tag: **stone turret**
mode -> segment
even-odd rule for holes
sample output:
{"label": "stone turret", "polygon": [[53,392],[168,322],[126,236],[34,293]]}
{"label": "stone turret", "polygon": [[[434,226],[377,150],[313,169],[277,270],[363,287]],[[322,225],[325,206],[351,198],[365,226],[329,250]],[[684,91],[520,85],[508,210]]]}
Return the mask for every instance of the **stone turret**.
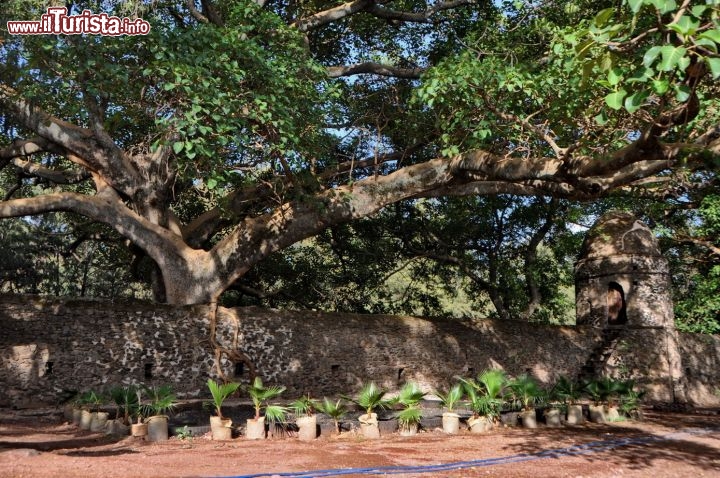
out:
{"label": "stone turret", "polygon": [[622,212],[611,212],[600,218],[587,234],[575,268],[576,308],[577,325],[586,324],[604,328],[609,325],[626,325],[632,327],[673,327],[673,310],[670,294],[670,278],[667,260],[661,255],[656,239],[649,228],[631,214]]}
{"label": "stone turret", "polygon": [[587,234],[575,270],[576,300],[576,320],[578,325],[588,325],[603,329],[600,340],[583,368],[586,374],[594,376],[611,376],[623,379],[632,379],[647,392],[647,399],[656,402],[672,403],[685,402],[684,381],[670,290],[670,278],[668,262],[661,254],[656,239],[648,227],[631,214],[622,212],[610,212],[600,218]]}

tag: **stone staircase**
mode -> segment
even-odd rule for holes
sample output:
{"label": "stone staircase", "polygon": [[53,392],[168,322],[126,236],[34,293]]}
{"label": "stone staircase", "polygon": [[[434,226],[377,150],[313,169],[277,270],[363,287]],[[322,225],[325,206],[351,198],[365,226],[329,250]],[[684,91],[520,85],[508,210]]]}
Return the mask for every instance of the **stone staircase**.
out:
{"label": "stone staircase", "polygon": [[622,333],[623,328],[607,328],[602,331],[601,340],[593,350],[589,356],[586,362],[581,369],[578,378],[582,381],[590,380],[601,375],[602,371],[611,355],[614,351],[617,344]]}

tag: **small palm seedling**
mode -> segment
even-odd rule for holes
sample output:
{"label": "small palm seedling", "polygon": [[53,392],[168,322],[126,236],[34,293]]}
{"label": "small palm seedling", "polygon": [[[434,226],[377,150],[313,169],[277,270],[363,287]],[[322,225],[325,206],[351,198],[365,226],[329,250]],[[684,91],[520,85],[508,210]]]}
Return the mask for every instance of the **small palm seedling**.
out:
{"label": "small palm seedling", "polygon": [[223,419],[221,408],[225,400],[231,395],[236,392],[240,385],[239,383],[229,383],[221,384],[211,379],[208,379],[207,384],[208,387],[212,396],[212,404],[215,408],[216,413],[219,418]]}
{"label": "small palm seedling", "polygon": [[402,409],[397,416],[401,431],[414,431],[422,418],[422,411],[420,406],[420,402],[426,395],[415,382],[407,382],[401,389],[397,397],[394,401],[402,407]]}
{"label": "small palm seedling", "polygon": [[285,418],[286,408],[282,406],[268,403],[271,400],[277,397],[285,391],[285,387],[281,386],[265,386],[260,377],[256,377],[251,385],[246,387],[246,390],[252,399],[255,411],[255,420],[259,420],[263,411],[265,416],[269,422],[282,422]]}
{"label": "small palm seedling", "polygon": [[554,387],[553,392],[563,403],[570,405],[576,404],[582,394],[582,384],[572,380],[565,376],[561,376],[558,380]]}
{"label": "small palm seedling", "polygon": [[177,402],[171,386],[167,385],[156,387],[144,387],[143,390],[145,394],[148,398],[148,402],[141,405],[142,413],[145,417],[158,416],[165,416],[173,411]]}
{"label": "small palm seedling", "polygon": [[435,395],[439,398],[442,406],[450,413],[454,412],[455,405],[462,399],[464,395],[464,391],[462,385],[458,383],[452,386],[449,390],[445,391],[435,391]]}
{"label": "small palm seedling", "polygon": [[634,381],[630,380],[622,383],[622,388],[620,392],[620,409],[627,417],[642,419],[640,404],[645,393],[645,391],[639,391],[635,390]]}
{"label": "small palm seedling", "polygon": [[450,434],[456,434],[459,430],[459,414],[454,413],[455,405],[463,398],[465,391],[460,383],[456,383],[447,391],[436,391],[435,393],[441,401],[441,405],[445,408],[446,412],[443,413],[442,418],[443,432]]}
{"label": "small palm seedling", "polygon": [[347,412],[347,409],[342,398],[334,402],[325,397],[324,397],[322,402],[315,403],[315,408],[322,413],[333,419],[335,426],[336,433],[340,435],[340,421]]}
{"label": "small palm seedling", "polygon": [[366,414],[370,415],[374,413],[376,409],[386,409],[393,404],[392,400],[384,398],[387,392],[386,390],[382,389],[373,382],[371,382],[364,385],[355,399],[351,400],[365,410]]}
{"label": "small palm seedling", "polygon": [[129,386],[125,387],[116,387],[110,390],[111,399],[116,403],[116,420],[119,419],[122,413],[122,421],[124,425],[131,425],[131,417],[137,413],[139,405],[139,401],[137,393],[137,387],[133,386]]}
{"label": "small palm seedling", "polygon": [[510,387],[515,398],[522,406],[523,410],[528,411],[533,410],[535,405],[540,402],[543,395],[543,391],[535,380],[526,374],[524,374],[510,382]]}
{"label": "small palm seedling", "polygon": [[310,416],[314,415],[316,408],[316,402],[308,396],[302,396],[291,403],[289,407],[293,412],[296,417],[303,417]]}

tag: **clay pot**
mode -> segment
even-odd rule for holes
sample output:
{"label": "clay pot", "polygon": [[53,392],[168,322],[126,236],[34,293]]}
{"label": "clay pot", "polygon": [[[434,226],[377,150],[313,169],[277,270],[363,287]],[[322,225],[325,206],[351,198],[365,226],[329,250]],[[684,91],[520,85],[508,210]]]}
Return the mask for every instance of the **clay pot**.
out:
{"label": "clay pot", "polygon": [[451,412],[445,412],[442,416],[442,423],[443,431],[447,434],[457,434],[459,431],[459,424],[460,422],[458,414]]}
{"label": "clay pot", "polygon": [[82,410],[81,412],[80,423],[79,422],[80,429],[85,430],[90,430],[92,419],[92,413],[88,410]]}
{"label": "clay pot", "polygon": [[217,416],[210,416],[210,423],[212,438],[214,440],[230,440],[232,437],[232,419],[221,418]]}
{"label": "clay pot", "polygon": [[399,432],[401,436],[409,437],[417,435],[418,431],[418,424],[416,423],[410,423],[412,424],[400,425],[399,426]]}
{"label": "clay pot", "polygon": [[124,424],[122,419],[117,419],[113,420],[108,420],[106,424],[105,433],[109,435],[126,436],[130,434],[130,427]]}
{"label": "clay pot", "polygon": [[379,439],[380,435],[376,412],[369,414],[364,414],[357,418],[360,423],[361,432],[365,438],[370,439]]}
{"label": "clay pot", "polygon": [[590,405],[589,408],[590,421],[597,423],[606,423],[605,409],[603,405]]}
{"label": "clay pot", "polygon": [[544,416],[546,425],[550,427],[560,427],[561,425],[560,410],[555,408],[545,409]]}
{"label": "clay pot", "polygon": [[66,421],[71,422],[72,422],[73,418],[73,414],[74,408],[72,404],[65,404],[63,408],[63,415]]}
{"label": "clay pot", "polygon": [[470,432],[475,434],[480,433],[484,433],[492,429],[492,423],[488,418],[484,416],[479,417],[470,417],[467,422],[470,429]]}
{"label": "clay pot", "polygon": [[609,406],[605,407],[605,416],[606,420],[611,422],[614,421],[618,421],[620,418],[619,410],[618,410],[617,406],[611,405],[613,406]]}
{"label": "clay pot", "polygon": [[148,423],[135,423],[131,425],[131,436],[139,438],[148,436]]}
{"label": "clay pot", "polygon": [[94,412],[92,416],[90,427],[91,432],[101,432],[105,431],[106,425],[108,421],[109,413],[107,412]]}
{"label": "clay pot", "polygon": [[521,412],[519,416],[523,427],[526,428],[537,428],[537,423],[536,414],[535,410],[526,410]]}
{"label": "clay pot", "polygon": [[584,423],[584,418],[582,409],[582,405],[575,404],[571,405],[568,405],[567,418],[566,423],[572,425],[578,425]]}
{"label": "clay pot", "polygon": [[83,409],[78,408],[74,408],[73,410],[72,419],[72,423],[77,426],[79,426],[81,422],[82,410]]}
{"label": "clay pot", "polygon": [[158,415],[147,418],[147,423],[148,427],[147,430],[147,434],[148,440],[153,442],[160,441],[164,441],[168,439],[168,417],[166,416]]}
{"label": "clay pot", "polygon": [[302,441],[311,441],[317,438],[317,417],[314,415],[307,416],[299,417],[295,420],[298,427],[298,438]]}
{"label": "clay pot", "polygon": [[246,422],[246,428],[245,435],[246,439],[256,440],[257,439],[266,439],[265,418],[264,416],[257,419],[248,419]]}

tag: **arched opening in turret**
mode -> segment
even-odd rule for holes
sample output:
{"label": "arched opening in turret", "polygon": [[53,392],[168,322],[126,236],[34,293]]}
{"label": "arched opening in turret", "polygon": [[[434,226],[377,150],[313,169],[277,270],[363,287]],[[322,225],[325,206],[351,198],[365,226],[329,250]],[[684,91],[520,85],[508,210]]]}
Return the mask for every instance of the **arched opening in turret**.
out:
{"label": "arched opening in turret", "polygon": [[608,284],[607,297],[607,321],[608,325],[622,325],[627,323],[627,316],[625,294],[621,285],[615,282],[611,282]]}

